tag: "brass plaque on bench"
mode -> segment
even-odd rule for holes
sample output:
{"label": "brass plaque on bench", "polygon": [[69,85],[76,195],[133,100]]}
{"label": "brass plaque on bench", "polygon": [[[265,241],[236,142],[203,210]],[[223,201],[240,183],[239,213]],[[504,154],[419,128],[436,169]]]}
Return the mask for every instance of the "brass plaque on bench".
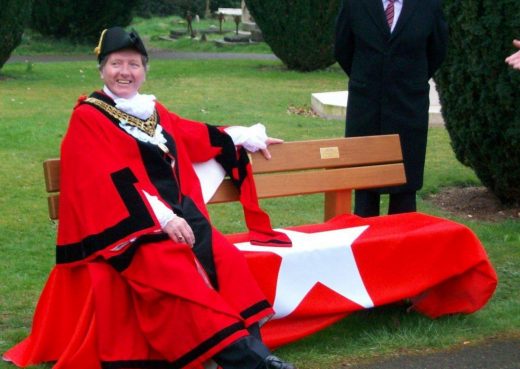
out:
{"label": "brass plaque on bench", "polygon": [[324,147],[320,148],[320,155],[321,159],[337,159],[340,157],[339,153],[339,149],[336,145],[336,147]]}

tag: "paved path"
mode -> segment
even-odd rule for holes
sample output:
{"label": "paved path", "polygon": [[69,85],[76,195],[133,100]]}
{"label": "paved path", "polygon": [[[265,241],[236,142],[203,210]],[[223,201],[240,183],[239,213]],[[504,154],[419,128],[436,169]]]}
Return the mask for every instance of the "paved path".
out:
{"label": "paved path", "polygon": [[446,351],[423,355],[407,355],[367,364],[347,364],[338,369],[448,369],[520,369],[520,337],[519,339],[503,340],[491,340],[479,345],[470,345]]}
{"label": "paved path", "polygon": [[[279,60],[276,56],[272,54],[242,53],[225,53],[186,52],[168,51],[150,51],[150,61],[163,59],[180,60],[204,60],[215,59],[228,60],[232,59],[261,60]],[[76,61],[95,61],[95,57],[94,54],[87,54],[83,55],[34,55],[30,56],[16,55],[11,56],[7,63],[22,62],[43,62]]]}

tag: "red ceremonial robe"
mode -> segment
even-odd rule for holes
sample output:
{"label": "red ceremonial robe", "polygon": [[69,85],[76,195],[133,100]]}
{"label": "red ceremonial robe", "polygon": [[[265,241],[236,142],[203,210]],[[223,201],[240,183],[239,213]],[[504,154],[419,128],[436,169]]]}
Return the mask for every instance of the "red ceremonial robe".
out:
{"label": "red ceremonial robe", "polygon": [[[117,109],[102,109],[91,102],[95,98],[113,106],[112,100],[102,93],[94,93],[89,99],[80,101],[74,110],[67,133],[62,144],[61,165],[60,219],[58,232],[57,267],[66,268],[87,262],[92,283],[96,320],[98,356],[101,368],[151,367],[186,368],[197,367],[233,341],[247,334],[246,327],[274,314],[249,271],[245,260],[238,250],[210,225],[198,180],[191,162],[206,161],[221,154],[222,148],[214,144],[230,138],[214,127],[180,118],[157,103],[155,117],[162,127],[169,154],[154,144],[142,142],[126,132],[119,124],[124,118]],[[164,234],[143,192],[156,197],[188,221],[196,236],[196,242],[192,250],[187,244],[174,242]],[[131,306],[132,311],[120,310],[118,306]],[[120,274],[111,273],[107,264],[116,269]]]}

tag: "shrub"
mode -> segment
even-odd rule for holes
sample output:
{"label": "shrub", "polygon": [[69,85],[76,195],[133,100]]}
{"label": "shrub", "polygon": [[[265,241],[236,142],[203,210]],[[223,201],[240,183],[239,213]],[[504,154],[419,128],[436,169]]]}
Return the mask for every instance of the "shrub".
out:
{"label": "shrub", "polygon": [[335,19],[337,15],[339,6],[339,0],[246,0],[247,6],[256,23],[261,30],[265,41],[271,48],[273,52],[288,68],[303,71],[310,71],[324,68],[330,66],[335,62],[333,54],[334,30]]}
{"label": "shrub", "polygon": [[11,53],[21,42],[25,24],[25,22],[29,15],[31,10],[31,0],[0,0],[0,69],[10,57]]}
{"label": "shrub", "polygon": [[520,202],[520,72],[508,68],[504,61],[505,57],[513,52],[512,39],[520,37],[520,0],[444,0],[445,11],[450,28],[450,38],[447,58],[436,77],[436,81],[443,109],[442,113],[451,139],[451,143],[458,160],[473,169],[480,180],[487,187],[503,202]]}
{"label": "shrub", "polygon": [[66,38],[75,41],[81,41],[92,42],[97,41],[102,30],[112,26],[118,26],[125,27],[131,23],[133,15],[133,9],[137,3],[137,0],[101,1],[103,0],[39,0],[34,3],[31,21],[31,27],[44,35],[51,36],[58,38]]}
{"label": "shrub", "polygon": [[204,15],[206,0],[139,0],[136,9],[136,15],[143,17],[177,15],[184,18],[188,10],[193,14],[197,14],[202,18]]}
{"label": "shrub", "polygon": [[135,9],[135,14],[140,17],[147,18],[154,16],[167,16],[176,14],[175,11],[175,7],[172,1],[164,0],[139,0],[137,5]]}

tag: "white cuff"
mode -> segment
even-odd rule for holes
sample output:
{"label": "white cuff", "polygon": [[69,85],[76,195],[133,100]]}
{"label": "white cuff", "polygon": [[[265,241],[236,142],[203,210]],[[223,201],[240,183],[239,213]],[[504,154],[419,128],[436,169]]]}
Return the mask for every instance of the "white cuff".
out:
{"label": "white cuff", "polygon": [[236,146],[241,145],[247,150],[251,152],[255,152],[262,149],[265,149],[267,146],[266,142],[268,137],[266,133],[266,129],[264,125],[260,123],[258,123],[250,127],[238,126],[234,126],[228,127],[224,129],[227,134],[231,137],[235,145]]}
{"label": "white cuff", "polygon": [[177,215],[161,201],[155,196],[149,194],[143,190],[143,194],[144,193],[154,213],[160,224],[162,229],[164,229],[168,222],[175,218]]}

